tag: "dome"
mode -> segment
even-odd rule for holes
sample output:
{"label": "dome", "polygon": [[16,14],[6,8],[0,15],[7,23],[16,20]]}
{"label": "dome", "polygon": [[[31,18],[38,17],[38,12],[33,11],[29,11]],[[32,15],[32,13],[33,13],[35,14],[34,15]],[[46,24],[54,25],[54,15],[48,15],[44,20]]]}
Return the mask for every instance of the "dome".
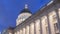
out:
{"label": "dome", "polygon": [[16,18],[16,24],[17,22],[16,26],[20,24],[32,15],[32,14],[29,10],[27,6],[27,4],[25,4],[25,8],[22,10],[18,16],[17,20]]}
{"label": "dome", "polygon": [[27,9],[23,9],[20,13],[31,13],[31,14],[33,13],[29,11],[31,10]]}

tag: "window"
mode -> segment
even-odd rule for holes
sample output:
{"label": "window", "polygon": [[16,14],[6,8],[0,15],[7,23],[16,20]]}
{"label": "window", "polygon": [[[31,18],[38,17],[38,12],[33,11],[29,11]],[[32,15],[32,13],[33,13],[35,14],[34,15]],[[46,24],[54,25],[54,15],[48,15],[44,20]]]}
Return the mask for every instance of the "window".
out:
{"label": "window", "polygon": [[54,25],[54,29],[56,34],[60,34],[59,33],[58,23],[55,23]]}
{"label": "window", "polygon": [[45,20],[45,25],[48,26],[47,17]]}
{"label": "window", "polygon": [[52,17],[52,22],[57,22],[57,17],[58,16],[54,15]]}
{"label": "window", "polygon": [[55,11],[53,11],[49,13],[49,21],[53,23],[56,23],[57,21],[57,16]]}
{"label": "window", "polygon": [[54,25],[55,31],[58,30],[58,24],[56,22]]}

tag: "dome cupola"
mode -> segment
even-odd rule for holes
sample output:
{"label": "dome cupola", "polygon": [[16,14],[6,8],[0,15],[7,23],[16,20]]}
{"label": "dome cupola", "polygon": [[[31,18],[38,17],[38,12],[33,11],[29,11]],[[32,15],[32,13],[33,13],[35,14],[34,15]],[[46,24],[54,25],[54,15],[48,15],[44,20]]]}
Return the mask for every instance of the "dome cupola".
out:
{"label": "dome cupola", "polygon": [[18,16],[18,18],[16,20],[16,26],[23,22],[24,21],[33,14],[29,11],[28,6],[29,5],[25,4],[25,8],[22,10]]}
{"label": "dome cupola", "polygon": [[28,6],[29,5],[25,4],[25,8],[19,13],[31,13],[32,14],[32,12],[30,12],[29,8],[28,10]]}

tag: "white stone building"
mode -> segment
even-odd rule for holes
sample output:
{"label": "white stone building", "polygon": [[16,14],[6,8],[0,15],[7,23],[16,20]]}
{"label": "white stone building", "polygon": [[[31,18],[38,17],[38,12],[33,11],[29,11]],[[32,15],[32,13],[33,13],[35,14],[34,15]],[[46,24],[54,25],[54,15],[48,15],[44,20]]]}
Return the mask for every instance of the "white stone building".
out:
{"label": "white stone building", "polygon": [[52,1],[47,4],[45,5],[47,6],[45,6],[41,9],[36,12],[36,13],[32,15],[30,11],[28,10],[26,9],[28,9],[27,5],[26,5],[24,10],[20,13],[16,21],[16,26],[13,30],[12,28],[7,29],[8,32],[6,33],[11,34],[60,34],[60,0],[50,0]]}

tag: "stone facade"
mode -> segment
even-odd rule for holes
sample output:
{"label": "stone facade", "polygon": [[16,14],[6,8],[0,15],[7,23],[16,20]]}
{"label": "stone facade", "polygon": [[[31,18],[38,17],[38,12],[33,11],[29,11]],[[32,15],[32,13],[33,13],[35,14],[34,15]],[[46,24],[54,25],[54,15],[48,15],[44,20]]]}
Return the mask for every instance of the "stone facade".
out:
{"label": "stone facade", "polygon": [[47,5],[40,10],[38,10],[38,12],[31,16],[23,22],[17,26],[16,27],[15,29],[14,27],[14,34],[60,34],[60,1],[59,3],[60,0],[53,0],[55,1],[51,0],[54,1],[50,3],[52,4],[48,3],[50,4],[45,4]]}

